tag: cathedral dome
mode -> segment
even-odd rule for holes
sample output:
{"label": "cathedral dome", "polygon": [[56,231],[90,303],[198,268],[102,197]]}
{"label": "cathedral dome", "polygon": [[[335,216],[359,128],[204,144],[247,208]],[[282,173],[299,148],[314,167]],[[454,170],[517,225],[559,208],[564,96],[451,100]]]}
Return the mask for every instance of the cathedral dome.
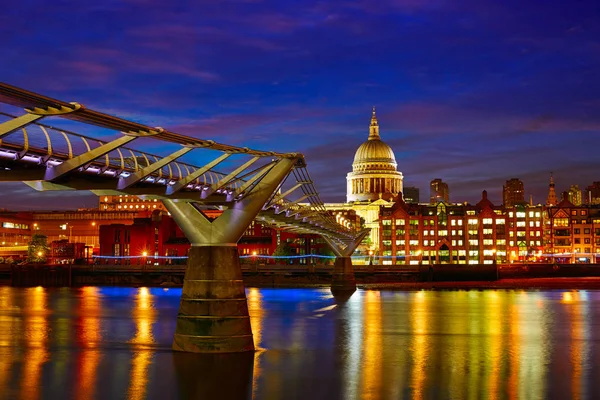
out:
{"label": "cathedral dome", "polygon": [[402,173],[397,171],[397,165],[394,153],[390,147],[380,139],[379,128],[374,107],[373,109],[368,140],[360,145],[356,152],[352,166],[352,172],[348,173],[346,178],[347,182],[347,201],[350,202],[374,201],[380,199],[391,200],[395,196],[402,191],[403,177]]}
{"label": "cathedral dome", "polygon": [[355,154],[353,165],[353,171],[378,170],[391,170],[396,171],[397,165],[393,151],[389,146],[380,139],[378,123],[374,109],[373,109],[368,140],[360,145]]}
{"label": "cathedral dome", "polygon": [[353,164],[362,163],[388,163],[396,165],[395,156],[390,146],[379,139],[370,139],[359,146],[355,154],[354,160]]}

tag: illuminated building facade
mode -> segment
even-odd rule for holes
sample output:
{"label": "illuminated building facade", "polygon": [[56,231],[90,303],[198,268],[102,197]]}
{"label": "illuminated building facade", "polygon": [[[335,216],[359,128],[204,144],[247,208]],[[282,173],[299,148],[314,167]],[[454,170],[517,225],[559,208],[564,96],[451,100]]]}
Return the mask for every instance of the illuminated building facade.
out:
{"label": "illuminated building facade", "polygon": [[508,208],[493,205],[484,191],[480,202],[475,205],[448,205],[443,203],[424,205],[408,204],[399,197],[392,207],[382,207],[380,219],[381,245],[379,252],[383,264],[432,264],[443,263],[466,264],[489,264],[495,262],[509,262],[521,260],[530,260],[533,255],[540,256],[544,246],[543,229],[544,212],[543,207],[522,205]]}
{"label": "illuminated building facade", "polygon": [[505,185],[503,185],[503,203],[505,207],[512,207],[516,205],[525,203],[524,192],[524,185],[522,181],[516,178],[511,179],[506,181]]}
{"label": "illuminated building facade", "polygon": [[129,195],[114,195],[110,196],[99,196],[99,211],[129,211],[144,212],[158,210],[167,211],[162,202],[156,199],[151,199],[145,200],[137,196]]}
{"label": "illuminated building facade", "polygon": [[[153,256],[162,257],[178,257],[187,256],[190,245],[188,240],[172,218],[163,212],[154,212],[150,218],[136,218],[132,224],[119,224],[103,225],[100,229],[100,256],[107,257],[119,257],[115,259],[107,259],[109,263],[120,264],[143,262],[136,258],[128,260],[128,257],[148,257],[149,261]],[[252,222],[238,243],[238,252],[240,256],[256,256],[258,261],[261,256],[272,256],[279,244],[288,242],[290,255],[325,254],[328,248],[323,239],[318,235],[300,235],[280,230],[273,229],[256,222]],[[298,259],[302,263],[306,263],[307,259]]]}
{"label": "illuminated building facade", "polygon": [[448,184],[444,182],[440,178],[430,181],[430,203],[435,204],[439,202],[443,202],[448,203],[449,201],[449,189]]}
{"label": "illuminated building facade", "polygon": [[102,225],[108,225],[117,223],[130,225],[140,214],[134,211],[108,211],[104,212],[94,209],[82,209],[74,211],[60,211],[36,212],[32,213],[32,228],[35,233],[40,233],[46,235],[49,244],[55,241],[66,240],[70,243],[83,243],[84,245],[93,249],[98,249],[99,245],[99,230]]}
{"label": "illuminated building facade", "polygon": [[360,145],[355,154],[351,172],[347,174],[347,202],[369,202],[381,199],[390,200],[403,190],[403,174],[397,171],[397,165],[394,153],[390,147],[381,140],[378,123],[374,107],[373,109],[368,140]]}
{"label": "illuminated building facade", "polygon": [[546,252],[559,263],[596,263],[600,254],[600,208],[596,206],[577,206],[569,201],[566,192],[561,202],[554,207],[547,208],[546,213]]}
{"label": "illuminated building facade", "polygon": [[0,257],[22,256],[26,254],[28,244],[31,239],[33,224],[32,218],[30,213],[14,212],[2,211],[0,214]]}
{"label": "illuminated building facade", "polygon": [[579,188],[578,185],[571,185],[571,186],[568,192],[568,198],[571,203],[576,206],[581,206],[582,204],[582,192]]}

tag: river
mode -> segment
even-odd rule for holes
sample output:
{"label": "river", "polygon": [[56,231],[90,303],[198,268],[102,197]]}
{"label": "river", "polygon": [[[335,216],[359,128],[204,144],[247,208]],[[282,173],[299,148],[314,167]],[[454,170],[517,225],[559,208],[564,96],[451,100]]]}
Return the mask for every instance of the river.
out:
{"label": "river", "polygon": [[333,299],[328,289],[246,289],[257,353],[211,356],[171,352],[170,348],[182,289],[94,287],[53,289],[0,287],[0,398],[5,399],[214,399],[473,399],[537,399],[600,398],[600,291],[553,290],[549,291],[479,290],[445,291],[358,291],[347,301]]}

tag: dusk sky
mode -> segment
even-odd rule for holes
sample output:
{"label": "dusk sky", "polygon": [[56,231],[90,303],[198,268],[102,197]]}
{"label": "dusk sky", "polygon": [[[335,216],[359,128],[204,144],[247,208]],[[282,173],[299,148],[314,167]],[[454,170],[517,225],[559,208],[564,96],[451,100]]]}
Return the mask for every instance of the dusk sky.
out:
{"label": "dusk sky", "polygon": [[[430,179],[441,178],[449,184],[451,201],[477,202],[485,188],[493,202],[500,203],[503,182],[516,176],[524,181],[527,199],[531,193],[536,203],[545,203],[550,171],[554,172],[558,193],[577,183],[582,188],[600,179],[600,4],[596,1],[437,0],[321,1],[222,1],[192,2],[147,1],[25,1],[5,3],[0,17],[0,81],[66,101],[76,101],[90,108],[205,139],[266,150],[303,152],[323,201],[345,201],[346,179],[357,147],[367,139],[372,105],[376,106],[382,139],[393,148],[405,185],[421,188],[421,201],[428,200]],[[23,184],[0,184],[0,207],[50,209],[94,206],[98,202],[93,194],[37,193]],[[14,108],[0,107],[4,111],[17,112]],[[95,135],[94,128],[81,133]]]}

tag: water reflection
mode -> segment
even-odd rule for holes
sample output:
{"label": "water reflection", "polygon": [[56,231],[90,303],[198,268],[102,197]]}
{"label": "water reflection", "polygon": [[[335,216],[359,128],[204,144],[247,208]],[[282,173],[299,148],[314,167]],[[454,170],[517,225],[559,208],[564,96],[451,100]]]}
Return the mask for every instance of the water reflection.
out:
{"label": "water reflection", "polygon": [[81,289],[81,299],[79,303],[79,313],[82,323],[78,325],[77,336],[79,344],[86,350],[80,351],[77,360],[77,385],[75,389],[76,398],[83,398],[90,399],[95,397],[96,386],[97,382],[97,369],[102,358],[102,352],[97,349],[101,342],[102,338],[101,319],[102,300],[98,288],[94,287],[86,287]]}
{"label": "water reflection", "polygon": [[24,356],[23,371],[21,377],[21,387],[20,394],[22,399],[35,399],[39,397],[41,382],[42,365],[48,360],[49,353],[46,348],[48,337],[47,302],[46,290],[41,287],[26,289],[25,296],[26,301],[24,313],[24,335],[27,345],[27,349]]}
{"label": "water reflection", "polygon": [[[144,287],[138,289],[137,295],[135,297],[132,313],[133,319],[136,325],[136,335],[131,339],[131,343],[138,345],[151,345],[154,341],[152,326],[155,320],[156,312],[153,306],[153,299],[148,288]],[[130,384],[128,390],[128,398],[132,400],[144,399],[146,396],[146,392],[148,380],[148,369],[151,363],[154,352],[136,346],[131,363]]]}
{"label": "water reflection", "polygon": [[43,398],[284,398],[288,399],[473,398],[499,399],[510,398],[596,398],[600,393],[600,345],[600,291],[432,291],[398,292],[359,291],[344,301],[334,300],[327,290],[297,289],[248,289],[247,295],[257,352],[233,355],[204,355],[173,353],[170,348],[181,290],[138,288],[25,289],[0,287],[0,397],[30,399]]}

